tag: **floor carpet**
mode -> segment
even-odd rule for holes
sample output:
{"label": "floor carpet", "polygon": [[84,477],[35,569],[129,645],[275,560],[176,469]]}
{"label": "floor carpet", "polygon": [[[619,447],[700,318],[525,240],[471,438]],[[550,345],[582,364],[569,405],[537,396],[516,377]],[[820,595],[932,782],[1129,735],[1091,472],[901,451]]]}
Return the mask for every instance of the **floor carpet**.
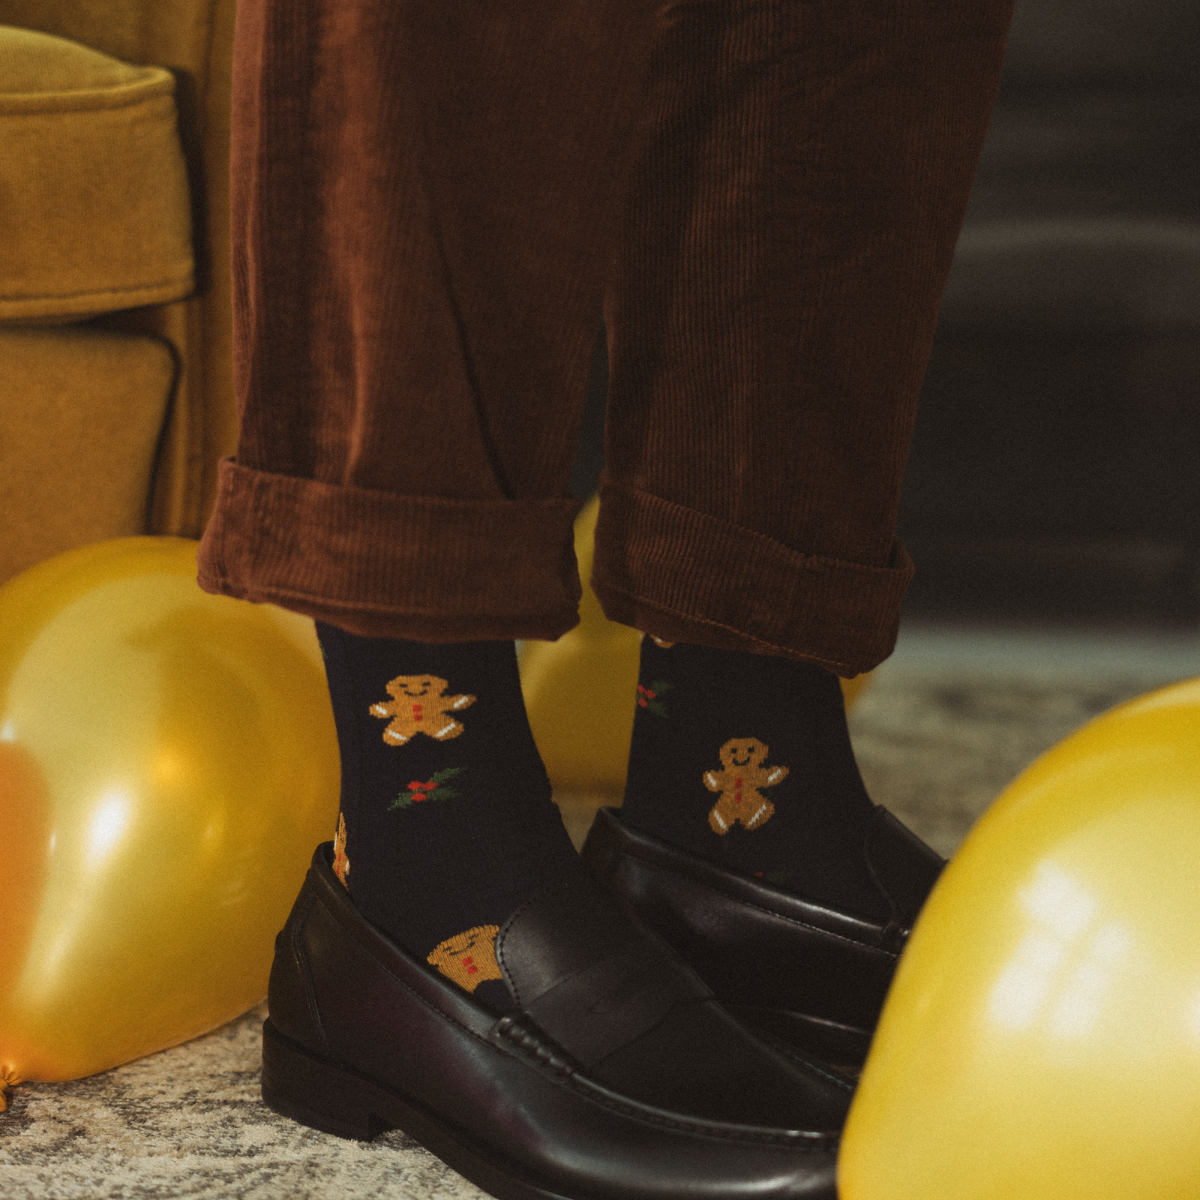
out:
{"label": "floor carpet", "polygon": [[[211,1035],[91,1078],[63,1084],[19,1086],[0,1122],[0,1193],[8,1200],[128,1200],[157,1197],[208,1197],[233,1200],[375,1199],[465,1200],[482,1194],[401,1133],[386,1134],[370,1144],[352,1143],[309,1130],[266,1111],[258,1099],[259,1031],[264,1011],[257,1009]],[[1200,675],[1200,644],[1193,634],[1005,630],[982,633],[959,629],[909,629],[851,718],[855,744],[871,793],[945,854],[951,854],[976,817],[1025,765],[1087,719],[1124,699],[1184,676]],[[561,797],[564,814],[577,838],[602,797]]]}

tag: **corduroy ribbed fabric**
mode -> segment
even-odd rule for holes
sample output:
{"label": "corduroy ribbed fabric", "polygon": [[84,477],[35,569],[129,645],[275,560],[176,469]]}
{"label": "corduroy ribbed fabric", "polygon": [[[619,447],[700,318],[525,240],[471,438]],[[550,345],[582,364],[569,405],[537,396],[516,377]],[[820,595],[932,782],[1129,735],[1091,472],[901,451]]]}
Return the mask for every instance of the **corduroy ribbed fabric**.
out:
{"label": "corduroy ribbed fabric", "polygon": [[[365,637],[387,637],[394,626],[397,601],[402,598],[410,640],[437,642],[485,640],[481,632],[507,619],[526,631],[524,636],[553,640],[576,624],[581,592],[571,530],[580,503],[572,499],[462,500],[403,495],[250,470],[228,460],[219,467],[218,515],[205,534],[203,580],[212,591],[292,608]],[[445,570],[457,581],[451,592],[444,587]],[[504,591],[495,593],[497,579],[505,582]],[[556,562],[547,551],[549,547],[560,552]]]}
{"label": "corduroy ribbed fabric", "polygon": [[668,641],[771,654],[815,662],[848,677],[871,669],[892,652],[900,602],[913,571],[907,552],[897,543],[893,561],[881,568],[805,555],[771,538],[655,496],[607,484],[602,488],[592,583],[608,616]]}
{"label": "corduroy ribbed fabric", "polygon": [[785,0],[509,2],[491,6],[316,0],[299,13],[279,0],[245,0],[239,5],[234,106],[235,339],[241,438],[200,552],[202,587],[283,605],[363,634],[430,641],[553,637],[573,625],[576,596],[567,490],[595,319],[605,292],[611,359],[607,460],[593,582],[609,616],[667,639],[811,660],[847,675],[871,668],[891,650],[911,563],[893,538],[901,475],[936,313],[998,80],[1011,0],[865,0],[827,7]]}
{"label": "corduroy ribbed fabric", "polygon": [[937,312],[991,108],[1011,6],[1004,0],[976,3],[852,0],[846,4],[742,3],[671,5],[658,26],[606,308],[611,358],[606,482],[597,529],[593,584],[608,616],[667,640],[810,659],[844,676],[868,670],[891,652],[912,564],[894,537],[902,475]]}

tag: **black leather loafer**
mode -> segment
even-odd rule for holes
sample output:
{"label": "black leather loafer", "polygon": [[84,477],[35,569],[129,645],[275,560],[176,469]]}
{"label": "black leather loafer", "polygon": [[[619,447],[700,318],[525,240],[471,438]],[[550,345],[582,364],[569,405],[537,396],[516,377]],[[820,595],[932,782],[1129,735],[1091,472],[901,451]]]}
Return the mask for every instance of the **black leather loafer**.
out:
{"label": "black leather loafer", "polygon": [[[277,939],[263,1043],[262,1098],[273,1110],[330,1133],[366,1139],[389,1127],[404,1130],[477,1185],[503,1200],[833,1200],[837,1132],[848,1106],[851,1086],[829,1073],[775,1053],[722,1011],[704,985],[582,870],[516,911],[496,937],[497,958],[516,1007],[500,1018],[432,969],[412,958],[364,920],[331,870],[328,844],[319,848],[286,926]],[[647,1063],[671,1061],[681,1059],[678,1071],[645,1069]]]}
{"label": "black leather loafer", "polygon": [[946,863],[885,809],[877,805],[863,850],[874,881],[891,911],[890,919],[882,923],[786,892],[749,877],[735,874],[624,825],[616,809],[600,809],[581,853],[592,872],[705,980],[724,1007],[739,1019],[803,1051],[843,1068],[861,1067],[901,950],[919,910]]}

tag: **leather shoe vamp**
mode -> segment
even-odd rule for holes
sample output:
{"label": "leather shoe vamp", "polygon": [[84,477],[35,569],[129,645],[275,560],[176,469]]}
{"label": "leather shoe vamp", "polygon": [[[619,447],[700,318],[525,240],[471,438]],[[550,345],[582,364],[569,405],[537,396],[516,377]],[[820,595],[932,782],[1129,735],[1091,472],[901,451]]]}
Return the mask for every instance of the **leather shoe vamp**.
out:
{"label": "leather shoe vamp", "polygon": [[726,871],[624,826],[615,813],[600,810],[583,852],[592,871],[686,962],[696,970],[723,1003],[792,1011],[868,1030],[874,1028],[898,957],[886,946],[887,926],[813,903]]}
{"label": "leather shoe vamp", "polygon": [[[282,936],[272,981],[271,1020],[285,1036],[312,1055],[370,1079],[421,1112],[465,1150],[456,1165],[471,1177],[470,1163],[487,1161],[489,1170],[513,1182],[505,1188],[513,1197],[552,1195],[617,1200],[788,1200],[804,1196],[833,1200],[836,1138],[809,1130],[788,1130],[776,1119],[769,1128],[700,1120],[651,1106],[592,1079],[529,1018],[495,1017],[451,984],[432,974],[363,921],[321,857],[317,858]],[[691,1007],[713,1007],[701,999]]]}
{"label": "leather shoe vamp", "polygon": [[840,1130],[849,1105],[851,1086],[843,1079],[818,1068],[783,1060],[728,1015],[697,976],[678,962],[665,946],[624,913],[608,893],[581,871],[580,876],[541,893],[509,920],[497,939],[497,958],[522,1011],[598,1080],[642,1102],[694,1117],[770,1127],[818,1130]]}

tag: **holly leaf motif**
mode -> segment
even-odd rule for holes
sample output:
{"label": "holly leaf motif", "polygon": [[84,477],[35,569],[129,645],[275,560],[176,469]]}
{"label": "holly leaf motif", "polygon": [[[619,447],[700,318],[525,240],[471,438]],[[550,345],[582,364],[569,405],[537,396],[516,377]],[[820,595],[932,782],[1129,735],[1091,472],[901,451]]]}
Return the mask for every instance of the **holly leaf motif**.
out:
{"label": "holly leaf motif", "polygon": [[656,680],[652,682],[652,690],[656,697],[647,701],[646,709],[657,716],[663,718],[668,718],[669,714],[666,708],[658,698],[673,689],[673,684],[667,680]]}
{"label": "holly leaf motif", "polygon": [[[436,785],[421,794],[420,801],[449,799],[457,797],[460,793],[455,789],[443,785],[447,781],[462,773],[466,769],[461,767],[450,767],[434,773],[426,783]],[[411,788],[401,792],[389,806],[389,811],[408,808],[419,801]]]}
{"label": "holly leaf motif", "polygon": [[644,685],[639,683],[637,687],[637,706],[646,710],[661,718],[668,718],[669,714],[659,697],[663,694],[673,689],[673,684],[667,680],[654,680],[648,688]]}

